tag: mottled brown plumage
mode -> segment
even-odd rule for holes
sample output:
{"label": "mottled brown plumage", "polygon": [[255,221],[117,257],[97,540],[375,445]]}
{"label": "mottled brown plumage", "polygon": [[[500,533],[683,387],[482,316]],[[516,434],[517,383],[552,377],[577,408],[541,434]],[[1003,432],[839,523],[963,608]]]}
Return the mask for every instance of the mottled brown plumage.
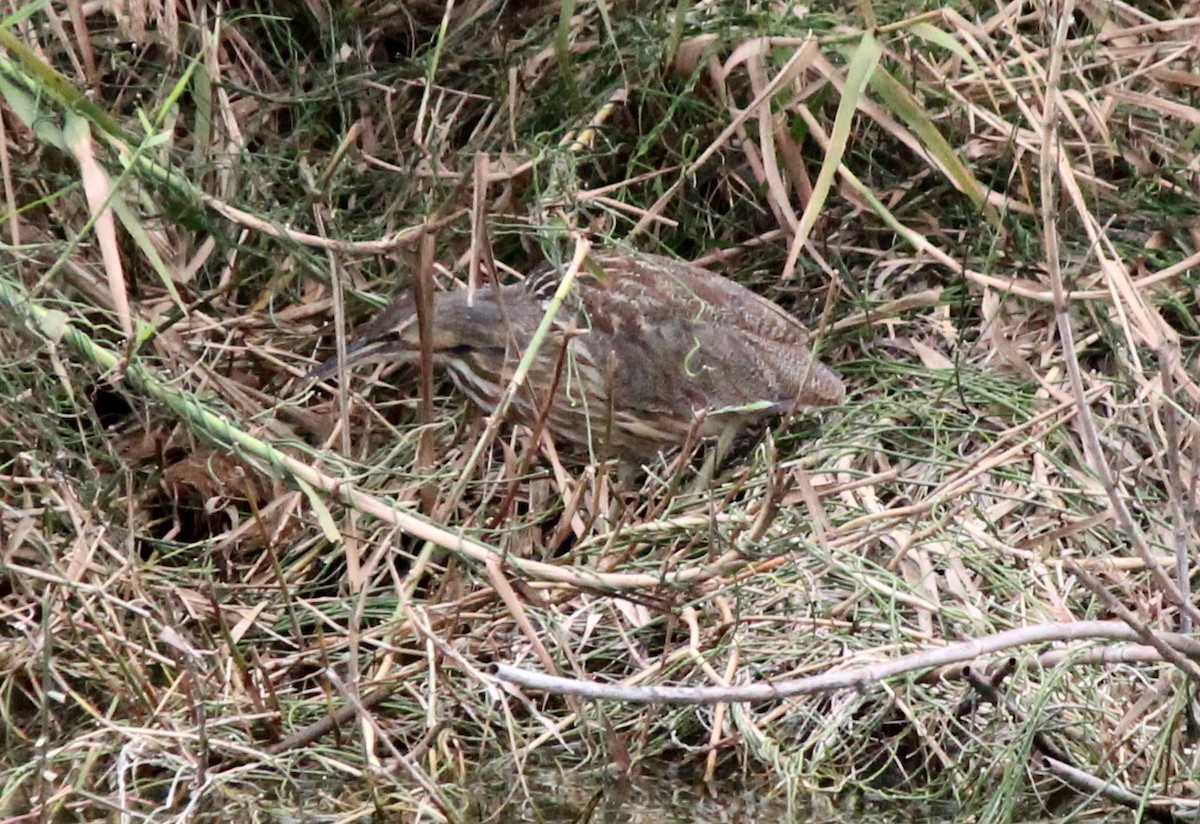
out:
{"label": "mottled brown plumage", "polygon": [[[837,374],[811,357],[806,328],[777,305],[709,270],[663,257],[612,250],[593,250],[541,345],[524,386],[515,394],[510,415],[531,427],[542,417],[557,441],[588,448],[593,453],[643,458],[684,442],[692,431],[702,438],[718,436],[773,415],[807,407],[837,405],[845,391]],[[471,303],[465,290],[434,295],[431,348],[434,364],[448,370],[453,382],[479,406],[491,412],[542,320],[561,278],[557,271],[547,268],[514,285],[478,289]],[[404,296],[358,332],[347,353],[347,364],[380,359],[415,363],[421,355],[412,299]],[[331,375],[337,364],[329,360],[311,373],[315,379]]]}

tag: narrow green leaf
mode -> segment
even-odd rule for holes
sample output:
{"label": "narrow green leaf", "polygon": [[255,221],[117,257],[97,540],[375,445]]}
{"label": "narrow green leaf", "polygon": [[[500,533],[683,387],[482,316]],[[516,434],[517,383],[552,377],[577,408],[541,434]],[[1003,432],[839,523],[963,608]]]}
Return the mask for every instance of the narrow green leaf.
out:
{"label": "narrow green leaf", "polygon": [[842,98],[839,104],[825,159],[813,187],[813,193],[799,222],[793,242],[793,249],[800,249],[821,213],[848,143],[854,116],[859,101],[878,64],[882,50],[873,32],[869,30],[864,32],[849,63]]}
{"label": "narrow green leaf", "polygon": [[320,494],[310,485],[299,477],[293,477],[292,480],[307,498],[324,536],[331,543],[338,545],[342,543],[343,539],[331,513],[323,501]]}
{"label": "narrow green leaf", "polygon": [[907,28],[910,33],[946,50],[963,60],[973,70],[977,70],[979,66],[961,42],[945,31],[931,24],[923,22],[918,22]]}
{"label": "narrow green leaf", "polygon": [[985,189],[943,136],[928,113],[908,90],[885,69],[881,68],[871,78],[872,89],[894,114],[903,120],[922,144],[937,161],[956,187],[970,198],[977,208],[983,211],[989,222],[998,229],[1002,226],[999,214],[986,202]]}
{"label": "narrow green leaf", "polygon": [[171,89],[166,97],[158,107],[153,119],[154,124],[156,128],[161,128],[169,112],[176,106],[179,99],[187,90],[196,71],[199,61],[199,57],[194,57],[188,64],[186,69]]}
{"label": "narrow green leaf", "polygon": [[10,28],[25,20],[30,18],[48,4],[48,0],[34,0],[34,2],[27,3],[22,6],[20,5],[10,14],[0,20],[0,27],[6,28]]}
{"label": "narrow green leaf", "polygon": [[162,259],[150,236],[138,218],[122,199],[112,198],[110,205],[125,229],[154,269],[163,285],[181,311],[184,309],[183,301],[174,284],[168,268]]}
{"label": "narrow green leaf", "polygon": [[555,55],[559,66],[559,70],[572,99],[577,99],[578,93],[574,76],[575,72],[574,63],[570,51],[570,24],[576,9],[576,0],[561,0],[558,24],[554,46]]}
{"label": "narrow green leaf", "polygon": [[68,78],[46,63],[14,33],[0,26],[0,49],[8,51],[12,61],[0,54],[0,72],[12,78],[29,78],[38,85],[40,91],[44,91],[61,105],[82,114],[107,133],[120,140],[128,139],[116,120],[73,85]]}
{"label": "narrow green leaf", "polygon": [[37,136],[39,140],[54,146],[62,151],[67,151],[67,145],[62,131],[56,124],[56,118],[42,108],[36,98],[24,89],[9,80],[4,74],[0,74],[0,96],[14,114]]}

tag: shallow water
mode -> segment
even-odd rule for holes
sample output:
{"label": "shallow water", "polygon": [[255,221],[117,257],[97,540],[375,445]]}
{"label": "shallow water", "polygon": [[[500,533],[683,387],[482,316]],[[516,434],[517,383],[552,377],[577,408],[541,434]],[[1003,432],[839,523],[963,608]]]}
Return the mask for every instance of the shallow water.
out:
{"label": "shallow water", "polygon": [[606,824],[765,824],[777,822],[804,822],[810,824],[906,824],[958,820],[950,806],[933,809],[927,806],[902,809],[892,805],[865,803],[844,799],[834,803],[821,795],[790,806],[781,792],[766,787],[734,782],[720,782],[707,788],[694,786],[676,776],[643,774],[625,780],[597,774],[558,774],[548,769],[526,774],[523,782],[515,774],[510,782],[484,782],[485,791],[471,807],[468,820],[501,824],[540,822],[551,824],[599,822]]}

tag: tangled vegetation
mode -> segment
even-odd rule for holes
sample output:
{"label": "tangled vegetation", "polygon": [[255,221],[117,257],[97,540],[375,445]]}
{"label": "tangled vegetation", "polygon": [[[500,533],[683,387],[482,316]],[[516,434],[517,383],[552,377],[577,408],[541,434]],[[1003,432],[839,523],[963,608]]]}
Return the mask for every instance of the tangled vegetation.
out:
{"label": "tangled vegetation", "polygon": [[[1192,640],[1199,390],[1196,382],[1200,19],[1165,3],[858,4],[529,2],[59,2],[9,6],[0,25],[0,313],[0,720],[3,817],[257,820],[297,812],[340,820],[503,820],[571,773],[593,788],[619,776],[669,773],[668,786],[750,781],[792,804],[827,798],[948,805],[960,819],[1192,820],[1200,800],[1195,781],[1200,642]],[[714,468],[704,448],[635,468],[572,462],[514,425],[493,426],[442,381],[423,399],[417,370],[360,370],[345,394],[309,387],[301,378],[351,328],[421,277],[449,289],[493,271],[508,280],[586,245],[615,242],[704,263],[802,317],[851,390],[838,410],[781,421]],[[563,820],[585,820],[596,799],[562,790]]]}

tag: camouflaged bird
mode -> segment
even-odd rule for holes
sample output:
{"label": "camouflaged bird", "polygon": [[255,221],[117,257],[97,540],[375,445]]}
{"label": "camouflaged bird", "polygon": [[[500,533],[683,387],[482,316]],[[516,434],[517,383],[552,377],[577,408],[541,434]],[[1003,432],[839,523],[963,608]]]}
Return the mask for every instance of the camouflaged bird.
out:
{"label": "camouflaged bird", "polygon": [[[840,404],[846,392],[839,375],[811,356],[808,330],[778,305],[710,270],[664,257],[608,249],[591,251],[538,350],[524,384],[514,395],[509,416],[531,428],[542,420],[558,443],[584,447],[592,453],[643,459],[697,437],[729,436],[752,423],[797,409]],[[433,296],[431,352],[434,365],[446,369],[455,385],[482,409],[492,413],[551,305],[563,272],[544,266],[524,281],[509,285],[438,293]],[[404,294],[355,335],[347,351],[346,365],[382,360],[417,364],[421,351],[413,299]],[[336,371],[336,359],[319,365],[309,376],[322,379]]]}

